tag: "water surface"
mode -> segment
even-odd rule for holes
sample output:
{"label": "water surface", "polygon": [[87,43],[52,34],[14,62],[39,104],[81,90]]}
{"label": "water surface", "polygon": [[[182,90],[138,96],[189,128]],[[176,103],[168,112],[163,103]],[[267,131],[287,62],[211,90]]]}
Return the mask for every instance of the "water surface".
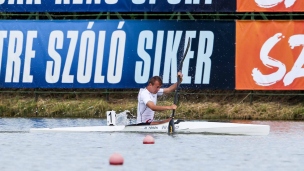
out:
{"label": "water surface", "polygon": [[[143,144],[143,140],[147,133],[92,133],[29,133],[29,128],[36,127],[95,126],[98,125],[106,125],[106,120],[98,119],[48,119],[0,118],[0,171],[81,171],[122,170],[128,171],[137,170],[145,171],[170,170],[184,171],[201,170],[207,171],[220,170],[230,171],[243,170],[249,171],[290,170],[303,170],[304,148],[303,144],[304,140],[304,127],[303,122],[259,121],[251,121],[251,123],[258,124],[267,124],[271,126],[269,136],[240,136],[220,135],[178,134],[171,136],[164,134],[151,134],[155,140],[155,144],[151,145],[147,145]],[[118,153],[122,155],[125,163],[121,166],[115,166],[109,165],[109,158],[114,153]]]}

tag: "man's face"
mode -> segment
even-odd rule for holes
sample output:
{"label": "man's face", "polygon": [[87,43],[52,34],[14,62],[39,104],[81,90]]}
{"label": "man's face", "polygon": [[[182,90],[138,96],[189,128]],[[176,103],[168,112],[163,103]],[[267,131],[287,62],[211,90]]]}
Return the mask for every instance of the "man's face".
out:
{"label": "man's face", "polygon": [[162,85],[158,82],[160,81],[155,81],[155,83],[153,84],[154,85],[150,84],[151,88],[150,89],[151,93],[156,94],[158,92]]}

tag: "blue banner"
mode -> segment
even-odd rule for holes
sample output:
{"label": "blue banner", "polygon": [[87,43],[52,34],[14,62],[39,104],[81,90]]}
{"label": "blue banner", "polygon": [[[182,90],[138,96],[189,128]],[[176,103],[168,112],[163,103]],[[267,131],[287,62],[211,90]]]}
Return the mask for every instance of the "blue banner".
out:
{"label": "blue banner", "polygon": [[210,0],[0,0],[0,12],[178,12],[176,11],[183,12],[236,12],[236,0],[229,1],[225,0],[216,0],[218,1]]}
{"label": "blue banner", "polygon": [[162,76],[165,85],[177,82],[177,67],[186,48],[188,38],[190,38],[190,47],[183,64],[182,71],[184,75],[182,86],[186,88],[235,89],[235,21],[166,21],[152,20],[140,21],[106,20],[104,21],[0,21],[0,88],[135,88],[144,87],[151,76],[158,75]]}

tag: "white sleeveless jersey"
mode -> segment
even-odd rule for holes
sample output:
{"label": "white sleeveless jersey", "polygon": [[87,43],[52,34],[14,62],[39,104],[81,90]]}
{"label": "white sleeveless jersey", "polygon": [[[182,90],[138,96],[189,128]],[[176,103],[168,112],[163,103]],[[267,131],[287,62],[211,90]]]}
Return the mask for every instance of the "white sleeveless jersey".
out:
{"label": "white sleeveless jersey", "polygon": [[152,110],[147,106],[145,105],[150,101],[152,101],[156,106],[157,100],[157,96],[159,96],[163,95],[163,93],[164,89],[162,88],[156,93],[158,94],[153,94],[149,92],[145,87],[144,89],[140,89],[138,96],[137,116],[137,123],[144,123],[151,122],[153,121],[155,112]]}

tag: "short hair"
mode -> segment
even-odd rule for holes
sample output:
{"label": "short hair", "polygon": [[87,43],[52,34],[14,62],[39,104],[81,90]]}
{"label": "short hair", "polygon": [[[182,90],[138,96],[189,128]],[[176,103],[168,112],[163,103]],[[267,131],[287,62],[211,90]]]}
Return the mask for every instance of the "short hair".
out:
{"label": "short hair", "polygon": [[160,84],[161,86],[163,84],[162,79],[161,77],[157,76],[153,76],[153,77],[149,79],[148,84],[152,83],[150,84],[154,85],[154,84],[157,80]]}

